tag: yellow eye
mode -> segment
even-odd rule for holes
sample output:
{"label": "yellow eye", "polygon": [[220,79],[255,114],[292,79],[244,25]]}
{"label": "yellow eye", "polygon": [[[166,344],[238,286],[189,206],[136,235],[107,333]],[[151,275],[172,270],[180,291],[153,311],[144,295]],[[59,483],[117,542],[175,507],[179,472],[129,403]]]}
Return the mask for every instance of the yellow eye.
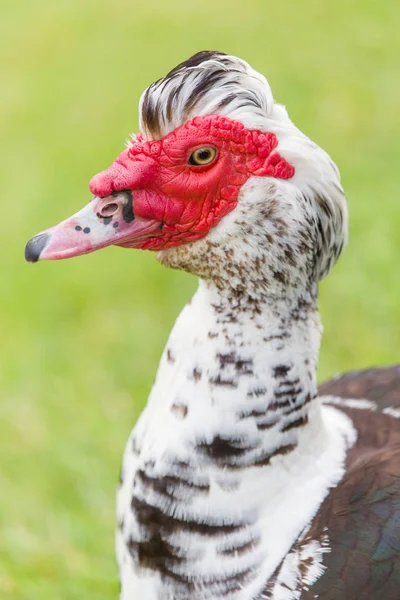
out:
{"label": "yellow eye", "polygon": [[210,164],[215,158],[217,153],[215,148],[211,147],[202,147],[204,148],[199,148],[193,151],[189,158],[189,165],[202,166]]}

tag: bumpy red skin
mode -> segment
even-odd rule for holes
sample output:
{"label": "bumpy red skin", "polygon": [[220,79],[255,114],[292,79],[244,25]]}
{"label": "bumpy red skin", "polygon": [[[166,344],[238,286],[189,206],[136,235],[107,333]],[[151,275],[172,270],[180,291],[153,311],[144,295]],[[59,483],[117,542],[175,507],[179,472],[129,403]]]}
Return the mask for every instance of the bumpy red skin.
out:
{"label": "bumpy red skin", "polygon": [[[161,235],[147,239],[139,246],[144,249],[161,250],[202,238],[228,213],[236,207],[241,186],[253,175],[289,179],[294,175],[294,168],[275,151],[279,141],[273,133],[247,129],[242,123],[219,115],[209,115],[204,117],[197,117],[172,132],[159,141],[144,141],[142,134],[137,135],[127,149],[123,151],[109,168],[95,176],[90,183],[90,189],[93,194],[102,197],[124,190],[131,190],[133,194],[133,211],[136,217],[160,221]],[[217,151],[216,159],[208,166],[194,166],[187,163],[194,149],[212,145]]]}

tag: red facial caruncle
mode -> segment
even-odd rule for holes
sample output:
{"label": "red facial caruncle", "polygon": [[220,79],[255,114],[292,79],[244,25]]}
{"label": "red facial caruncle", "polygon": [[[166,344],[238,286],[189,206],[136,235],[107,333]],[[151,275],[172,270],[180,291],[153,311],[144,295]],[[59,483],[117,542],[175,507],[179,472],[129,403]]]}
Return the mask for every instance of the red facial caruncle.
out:
{"label": "red facial caruncle", "polygon": [[111,245],[156,250],[162,250],[203,238],[226,215],[236,207],[241,186],[252,176],[263,176],[288,179],[294,175],[294,168],[277,152],[278,140],[273,133],[247,129],[242,123],[219,115],[196,117],[159,140],[147,142],[139,133],[109,168],[95,176],[90,183],[90,189],[95,196],[89,204],[70,218],[32,238],[26,248],[26,259],[32,262],[42,259],[61,259],[87,253]]}
{"label": "red facial caruncle", "polygon": [[[144,249],[161,250],[202,238],[228,213],[235,208],[241,186],[253,175],[287,179],[293,176],[295,170],[275,150],[279,142],[274,134],[247,129],[242,123],[219,115],[211,115],[195,118],[158,141],[144,141],[142,135],[137,135],[129,146],[108,169],[95,176],[89,184],[93,194],[102,197],[124,190],[131,190],[133,195],[133,214],[144,219],[154,219],[160,223],[162,235],[145,240],[139,246]],[[215,157],[208,165],[190,165],[190,157],[195,149],[210,148],[215,150]],[[129,246],[129,242],[122,245]]]}

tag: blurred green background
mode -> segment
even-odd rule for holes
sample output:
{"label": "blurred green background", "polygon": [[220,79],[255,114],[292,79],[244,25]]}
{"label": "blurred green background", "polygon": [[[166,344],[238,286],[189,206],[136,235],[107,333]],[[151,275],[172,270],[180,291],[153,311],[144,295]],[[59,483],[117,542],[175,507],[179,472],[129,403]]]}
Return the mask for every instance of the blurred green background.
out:
{"label": "blurred green background", "polygon": [[273,2],[265,0],[222,0],[218,2],[98,0],[16,0],[1,7],[0,32],[2,41],[0,110],[1,128],[1,271],[0,532],[0,599],[103,600],[117,597],[118,587],[113,547],[114,493],[124,443],[147,397],[166,338],[178,312],[197,286],[194,278],[162,268],[150,253],[113,248],[71,261],[27,265],[22,258],[27,238],[78,210],[89,200],[88,178],[108,165],[123,148],[129,133],[137,129],[137,104],[141,90],[176,64],[200,49],[218,49],[243,57],[268,77],[276,98],[285,103],[294,122],[332,155],[340,168],[351,212],[350,244],[335,270],[321,286],[321,309],[325,328],[319,374],[320,380],[343,370],[397,362],[400,337],[400,208],[399,195],[400,83],[399,2],[364,0]]}

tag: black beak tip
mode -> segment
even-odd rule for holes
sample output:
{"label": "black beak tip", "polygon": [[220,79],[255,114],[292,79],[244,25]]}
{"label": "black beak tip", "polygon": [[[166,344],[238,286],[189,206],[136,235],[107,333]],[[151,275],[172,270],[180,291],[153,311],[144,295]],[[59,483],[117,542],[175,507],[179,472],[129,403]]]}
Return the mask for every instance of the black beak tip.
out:
{"label": "black beak tip", "polygon": [[29,262],[34,263],[38,261],[41,253],[48,243],[50,236],[48,233],[43,233],[37,235],[29,240],[25,248],[25,259]]}

